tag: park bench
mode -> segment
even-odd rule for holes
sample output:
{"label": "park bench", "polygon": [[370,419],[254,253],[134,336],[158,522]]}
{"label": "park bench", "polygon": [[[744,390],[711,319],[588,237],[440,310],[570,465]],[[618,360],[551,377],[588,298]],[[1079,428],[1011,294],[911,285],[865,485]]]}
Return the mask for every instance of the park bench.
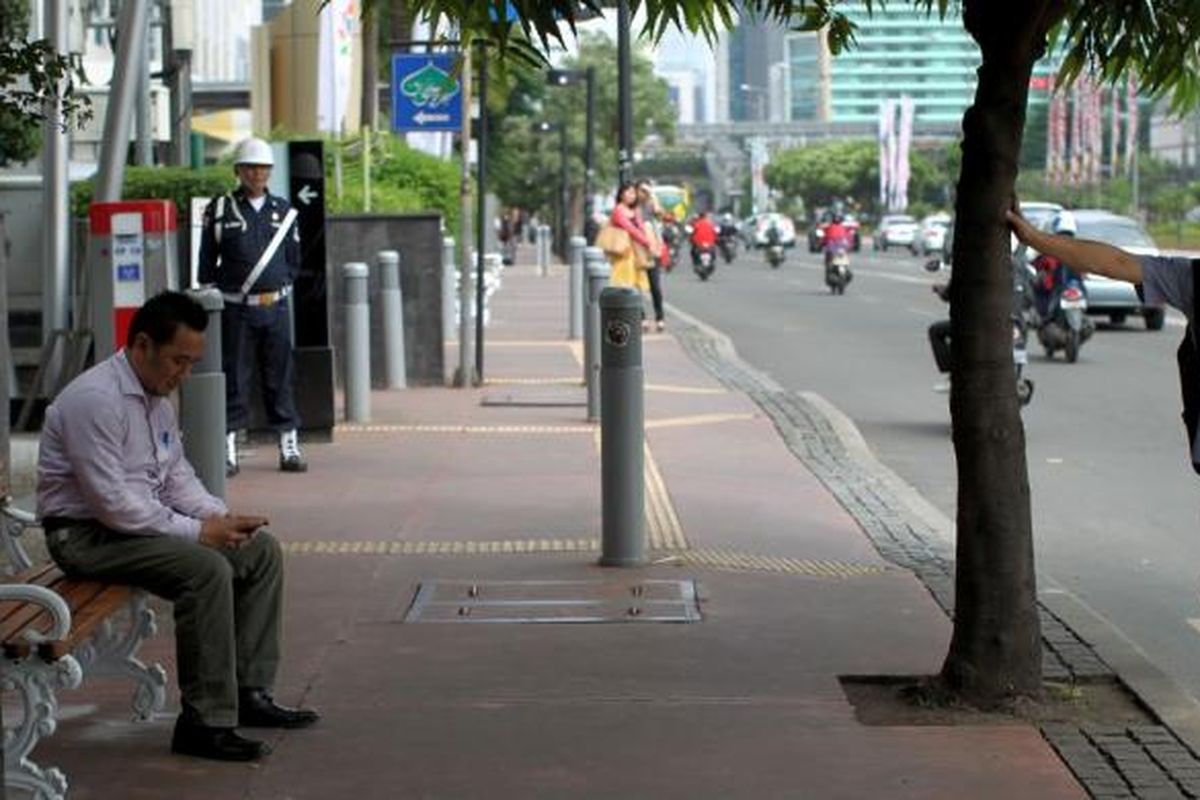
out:
{"label": "park bench", "polygon": [[145,593],[130,587],[70,578],[52,563],[33,565],[22,538],[39,525],[33,516],[16,508],[5,499],[0,501],[0,536],[12,573],[0,582],[0,685],[5,693],[13,693],[19,710],[19,720],[4,719],[5,786],[27,792],[37,800],[63,800],[67,790],[67,779],[60,769],[39,766],[28,756],[42,737],[51,735],[57,726],[57,690],[79,688],[85,676],[119,675],[134,679],[133,707],[135,719],[148,720],[165,705],[166,673],[157,663],[146,667],[135,655],[142,641],[156,631],[155,614]]}

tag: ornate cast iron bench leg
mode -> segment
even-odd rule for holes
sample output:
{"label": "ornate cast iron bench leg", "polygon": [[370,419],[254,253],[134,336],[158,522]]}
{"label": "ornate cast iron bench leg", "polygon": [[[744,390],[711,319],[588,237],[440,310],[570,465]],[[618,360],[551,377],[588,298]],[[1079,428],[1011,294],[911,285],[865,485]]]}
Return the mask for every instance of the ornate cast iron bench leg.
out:
{"label": "ornate cast iron bench leg", "polygon": [[129,677],[135,684],[132,702],[135,720],[147,721],[164,708],[167,678],[163,667],[156,663],[148,666],[137,658],[137,652],[142,642],[156,633],[157,628],[155,611],[150,607],[147,594],[136,590],[132,596],[120,624],[113,617],[105,621],[87,643],[77,648],[76,654],[88,677],[106,675]]}

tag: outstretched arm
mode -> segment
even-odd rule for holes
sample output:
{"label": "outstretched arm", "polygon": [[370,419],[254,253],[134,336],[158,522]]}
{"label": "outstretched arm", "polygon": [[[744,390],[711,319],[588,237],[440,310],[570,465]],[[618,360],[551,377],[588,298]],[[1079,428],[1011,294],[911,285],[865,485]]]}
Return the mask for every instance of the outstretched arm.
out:
{"label": "outstretched arm", "polygon": [[1143,278],[1140,261],[1134,256],[1108,244],[1095,241],[1051,234],[1038,230],[1016,211],[1008,210],[1005,215],[1018,240],[1042,253],[1056,258],[1068,264],[1077,271],[1092,272],[1111,278],[1137,284],[1141,283]]}

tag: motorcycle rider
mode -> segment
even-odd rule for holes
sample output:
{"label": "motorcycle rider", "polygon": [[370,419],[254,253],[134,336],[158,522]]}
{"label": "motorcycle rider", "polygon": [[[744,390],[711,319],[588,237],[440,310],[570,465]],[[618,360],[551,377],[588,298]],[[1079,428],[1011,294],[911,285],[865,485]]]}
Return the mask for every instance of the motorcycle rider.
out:
{"label": "motorcycle rider", "polygon": [[851,248],[851,231],[843,224],[844,218],[840,212],[835,211],[825,229],[823,240],[824,260],[827,270],[830,265],[834,254],[840,250],[847,251]]}
{"label": "motorcycle rider", "polygon": [[701,250],[715,248],[718,240],[718,235],[716,227],[712,221],[708,210],[703,210],[692,225],[691,242],[691,253],[693,264],[698,264]]}
{"label": "motorcycle rider", "polygon": [[[1059,258],[1042,252],[1032,262],[1038,276],[1034,282],[1034,296],[1037,313],[1042,320],[1048,319],[1052,312],[1058,296],[1069,286],[1082,287],[1082,282],[1078,274]],[[1073,214],[1069,211],[1060,211],[1051,223],[1051,232],[1058,236],[1076,237],[1077,225]]]}
{"label": "motorcycle rider", "polygon": [[735,253],[738,228],[732,212],[726,211],[721,216],[718,227],[718,244],[727,263],[733,260]]}

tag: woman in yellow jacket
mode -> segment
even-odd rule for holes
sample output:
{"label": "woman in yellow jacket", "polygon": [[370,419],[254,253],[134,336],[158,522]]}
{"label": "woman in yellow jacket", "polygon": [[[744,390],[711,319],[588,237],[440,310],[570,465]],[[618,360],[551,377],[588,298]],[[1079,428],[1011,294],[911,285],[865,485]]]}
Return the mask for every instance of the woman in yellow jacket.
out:
{"label": "woman in yellow jacket", "polygon": [[608,255],[612,268],[609,285],[634,288],[644,293],[649,291],[649,281],[646,270],[638,267],[638,256],[634,249],[640,246],[652,261],[654,257],[655,246],[647,234],[638,209],[638,197],[634,183],[623,183],[618,190],[615,205],[610,218],[610,224],[628,234],[632,245],[621,255]]}

